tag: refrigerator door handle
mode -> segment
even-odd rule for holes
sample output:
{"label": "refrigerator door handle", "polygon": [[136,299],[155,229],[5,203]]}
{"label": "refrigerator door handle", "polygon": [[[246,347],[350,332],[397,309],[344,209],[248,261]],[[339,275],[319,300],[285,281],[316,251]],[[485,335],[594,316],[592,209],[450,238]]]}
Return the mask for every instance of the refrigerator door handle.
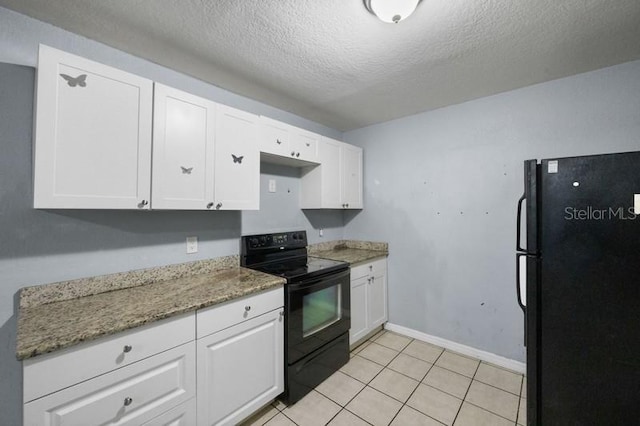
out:
{"label": "refrigerator door handle", "polygon": [[520,260],[523,256],[524,258],[530,257],[530,255],[523,253],[516,253],[516,279],[517,301],[520,307],[526,315],[526,305],[522,301],[521,279],[521,275]]}
{"label": "refrigerator door handle", "polygon": [[524,193],[518,201],[517,208],[517,233],[516,250],[520,252],[526,252],[525,248],[521,247],[521,230],[522,222],[521,224],[522,216],[522,210],[523,204],[526,199],[526,195]]}

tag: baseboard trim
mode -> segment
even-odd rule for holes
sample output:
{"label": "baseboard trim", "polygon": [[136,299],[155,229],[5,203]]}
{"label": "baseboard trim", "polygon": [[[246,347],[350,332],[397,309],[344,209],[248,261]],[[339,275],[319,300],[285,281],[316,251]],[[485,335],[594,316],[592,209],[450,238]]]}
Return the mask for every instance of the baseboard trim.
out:
{"label": "baseboard trim", "polygon": [[461,354],[481,360],[522,374],[526,374],[526,364],[521,362],[500,356],[495,354],[458,343],[439,337],[427,334],[419,331],[395,324],[389,323],[385,323],[385,329],[391,331],[401,334],[457,352]]}

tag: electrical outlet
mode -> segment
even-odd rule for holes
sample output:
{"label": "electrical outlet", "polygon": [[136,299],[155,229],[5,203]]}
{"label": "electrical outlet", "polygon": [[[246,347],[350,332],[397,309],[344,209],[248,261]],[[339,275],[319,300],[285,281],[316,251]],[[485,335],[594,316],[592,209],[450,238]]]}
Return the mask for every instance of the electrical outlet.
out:
{"label": "electrical outlet", "polygon": [[319,229],[319,237],[323,237],[323,229]]}
{"label": "electrical outlet", "polygon": [[276,191],[276,180],[274,179],[269,179],[268,190],[271,193],[275,193]]}
{"label": "electrical outlet", "polygon": [[198,241],[197,236],[192,236],[194,237],[187,237],[186,240],[186,253],[189,254],[197,253],[198,251]]}

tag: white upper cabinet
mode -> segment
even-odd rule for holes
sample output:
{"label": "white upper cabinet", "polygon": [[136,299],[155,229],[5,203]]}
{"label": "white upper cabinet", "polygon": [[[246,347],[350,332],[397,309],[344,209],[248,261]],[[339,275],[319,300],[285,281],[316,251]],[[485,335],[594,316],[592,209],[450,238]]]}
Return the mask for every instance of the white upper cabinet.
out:
{"label": "white upper cabinet", "polygon": [[203,210],[214,206],[214,154],[216,105],[214,102],[156,83],[154,90],[154,123],[153,144],[152,209],[175,209]]}
{"label": "white upper cabinet", "polygon": [[318,154],[320,165],[315,167],[308,167],[304,169],[302,175],[300,204],[302,209],[362,209],[362,149],[342,142],[322,137],[319,143]]}
{"label": "white upper cabinet", "polygon": [[258,146],[259,136],[258,116],[239,110],[218,104],[216,113],[214,182],[215,186],[215,209],[230,210],[259,210],[260,170],[260,155]]}
{"label": "white upper cabinet", "polygon": [[320,136],[314,133],[262,116],[260,118],[260,151],[265,154],[270,161],[277,163],[292,165],[304,165],[312,163],[317,165],[318,161],[318,149]]}
{"label": "white upper cabinet", "polygon": [[113,209],[148,209],[150,200],[152,107],[152,81],[61,51],[41,45],[38,65],[35,134],[34,183],[34,208]]}

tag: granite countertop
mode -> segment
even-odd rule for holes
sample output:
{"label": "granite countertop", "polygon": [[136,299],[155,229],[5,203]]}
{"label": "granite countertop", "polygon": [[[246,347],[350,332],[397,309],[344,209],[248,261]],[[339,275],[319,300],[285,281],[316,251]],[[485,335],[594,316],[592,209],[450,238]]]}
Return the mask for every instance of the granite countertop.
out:
{"label": "granite countertop", "polygon": [[146,324],[155,321],[284,285],[285,279],[237,266],[190,276],[186,276],[103,292],[70,299],[38,304],[22,303],[19,311],[16,355],[18,359],[22,360]]}
{"label": "granite countertop", "polygon": [[[284,285],[285,279],[238,266],[239,258],[235,255],[218,258],[86,278],[24,288],[20,292],[16,356],[20,360],[51,352],[176,315],[189,312],[262,291]],[[310,256],[342,261],[353,265],[388,255],[388,244],[384,243],[346,240],[339,240],[310,245],[307,250]]]}
{"label": "granite countertop", "polygon": [[327,243],[320,243],[309,247],[309,255],[316,257],[346,262],[353,266],[378,258],[388,256],[388,245],[385,243],[380,243],[346,240]]}

